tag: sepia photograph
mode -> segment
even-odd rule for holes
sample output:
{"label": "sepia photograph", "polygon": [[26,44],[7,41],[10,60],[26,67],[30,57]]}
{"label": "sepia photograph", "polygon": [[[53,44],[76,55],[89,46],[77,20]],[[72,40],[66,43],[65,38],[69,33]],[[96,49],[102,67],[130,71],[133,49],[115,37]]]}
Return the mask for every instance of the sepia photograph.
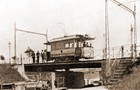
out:
{"label": "sepia photograph", "polygon": [[0,68],[0,90],[140,90],[140,29],[140,0],[0,0]]}

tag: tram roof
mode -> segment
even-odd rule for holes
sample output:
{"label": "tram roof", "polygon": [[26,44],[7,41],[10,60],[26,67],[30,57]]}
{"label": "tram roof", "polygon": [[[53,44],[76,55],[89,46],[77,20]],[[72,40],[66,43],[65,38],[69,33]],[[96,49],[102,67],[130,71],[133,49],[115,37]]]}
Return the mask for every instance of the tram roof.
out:
{"label": "tram roof", "polygon": [[50,42],[54,42],[67,40],[76,39],[82,39],[83,41],[88,40],[92,40],[96,39],[87,35],[88,34],[84,35],[77,34],[75,35],[71,35],[57,38],[55,38],[51,40],[50,41]]}

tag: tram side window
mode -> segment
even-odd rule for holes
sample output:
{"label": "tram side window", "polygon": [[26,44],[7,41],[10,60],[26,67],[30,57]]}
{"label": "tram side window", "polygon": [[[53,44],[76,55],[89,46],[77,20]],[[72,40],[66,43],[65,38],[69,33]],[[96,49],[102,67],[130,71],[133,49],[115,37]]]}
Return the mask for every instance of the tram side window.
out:
{"label": "tram side window", "polygon": [[81,42],[79,42],[79,47],[83,47],[83,43]]}
{"label": "tram side window", "polygon": [[56,49],[60,49],[61,46],[59,41],[58,43],[57,41],[56,45]]}
{"label": "tram side window", "polygon": [[56,49],[56,44],[54,43],[51,44],[51,49],[54,50]]}
{"label": "tram side window", "polygon": [[77,46],[77,42],[74,43],[74,48],[78,47]]}
{"label": "tram side window", "polygon": [[69,43],[67,42],[65,42],[65,48],[69,48]]}
{"label": "tram side window", "polygon": [[70,44],[70,48],[73,48],[74,47],[74,43],[72,41]]}
{"label": "tram side window", "polygon": [[64,49],[64,42],[60,42],[60,49]]}

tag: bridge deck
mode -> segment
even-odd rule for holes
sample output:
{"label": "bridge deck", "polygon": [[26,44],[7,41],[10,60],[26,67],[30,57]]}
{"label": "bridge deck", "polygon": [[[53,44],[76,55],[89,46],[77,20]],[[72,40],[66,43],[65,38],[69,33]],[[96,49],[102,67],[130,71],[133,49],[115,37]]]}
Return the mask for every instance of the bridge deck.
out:
{"label": "bridge deck", "polygon": [[25,64],[24,67],[26,72],[38,72],[36,71],[43,72],[54,71],[60,69],[67,69],[82,68],[101,68],[101,66],[102,60],[90,60],[88,61],[79,61],[65,62],[52,62],[44,63],[30,64]]}
{"label": "bridge deck", "polygon": [[[42,72],[46,72],[55,71],[61,69],[69,69],[84,68],[101,68],[101,65],[103,61],[103,59],[94,60],[93,58],[93,60],[83,61],[78,61],[64,62],[51,62],[43,63],[29,64],[24,64],[25,72],[38,72],[36,71]],[[115,60],[126,59],[132,59],[132,57],[125,57],[121,58],[114,58],[110,59],[111,61]],[[137,57],[138,62],[139,61],[138,63],[140,63],[140,57]]]}

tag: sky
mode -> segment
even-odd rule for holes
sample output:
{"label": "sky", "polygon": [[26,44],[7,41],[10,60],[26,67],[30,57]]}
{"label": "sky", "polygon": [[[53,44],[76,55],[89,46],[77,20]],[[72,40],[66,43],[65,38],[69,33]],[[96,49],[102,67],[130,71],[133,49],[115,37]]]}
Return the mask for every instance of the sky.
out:
{"label": "sky", "polygon": [[[0,37],[1,35],[0,42],[0,54],[5,56],[7,59],[9,56],[9,48],[8,44],[10,41],[11,45],[11,56],[14,56],[14,26],[16,22],[16,28],[19,29],[35,32],[46,34],[46,30],[48,33],[48,38],[49,40],[53,38],[60,37],[64,36],[65,34],[69,35],[76,34],[88,34],[91,36],[96,37],[96,38],[93,45],[97,48],[103,48],[103,37],[105,25],[104,22],[105,22],[104,13],[104,0],[0,0]],[[133,25],[133,15],[130,13],[126,11],[109,1],[109,18],[110,40],[110,46],[117,46],[126,44],[130,44],[130,27],[132,23]],[[16,38],[17,44],[17,55],[20,56],[20,54],[25,54],[24,51],[29,47],[33,49],[35,51],[39,50],[40,51],[46,47],[43,44],[46,40],[44,36],[21,32],[17,31],[16,34],[17,40]],[[140,1],[136,0],[137,12],[136,10],[137,16],[137,28],[138,44],[140,44],[140,36],[139,38],[140,32]],[[133,10],[133,0],[117,0],[119,1]]]}

